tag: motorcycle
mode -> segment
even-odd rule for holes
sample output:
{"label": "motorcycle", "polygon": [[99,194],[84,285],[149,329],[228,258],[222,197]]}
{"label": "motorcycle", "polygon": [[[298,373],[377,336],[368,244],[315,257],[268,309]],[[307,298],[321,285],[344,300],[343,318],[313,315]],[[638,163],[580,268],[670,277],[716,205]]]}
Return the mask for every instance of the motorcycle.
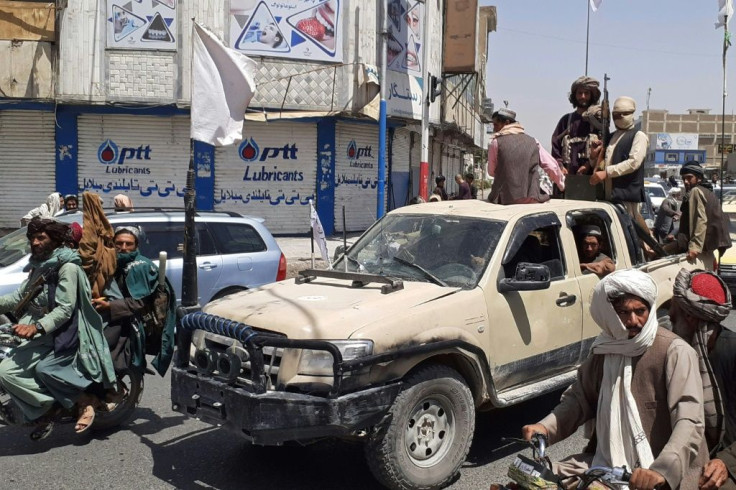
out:
{"label": "motorcycle", "polygon": [[[96,415],[90,430],[99,431],[110,429],[121,425],[127,421],[132,415],[140,401],[144,388],[144,370],[133,366],[129,365],[124,369],[116,372],[118,393],[116,399],[108,401],[102,401],[96,409]],[[23,416],[19,408],[0,384],[0,424],[9,425],[24,425]],[[0,363],[23,341],[13,333],[12,324],[0,325]],[[71,423],[76,422],[77,418],[71,410],[59,410],[50,420],[55,423]]]}
{"label": "motorcycle", "polygon": [[[499,490],[526,489],[530,490],[543,489],[553,490],[566,488],[559,477],[552,470],[552,462],[545,452],[548,446],[546,436],[537,433],[533,435],[530,441],[514,438],[503,438],[502,441],[522,444],[532,448],[532,457],[530,458],[522,454],[518,455],[509,467],[508,476],[515,482],[504,485],[491,483],[490,490]],[[594,466],[587,470],[579,477],[580,481],[575,488],[581,490],[590,488],[593,483],[597,484],[596,488],[615,489],[627,488],[627,483],[632,476],[626,466],[616,467]]]}

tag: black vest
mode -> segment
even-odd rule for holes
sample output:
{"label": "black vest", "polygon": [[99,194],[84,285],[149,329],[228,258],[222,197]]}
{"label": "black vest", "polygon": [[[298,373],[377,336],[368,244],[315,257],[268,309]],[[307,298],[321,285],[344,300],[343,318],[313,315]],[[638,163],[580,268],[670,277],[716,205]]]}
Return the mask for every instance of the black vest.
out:
{"label": "black vest", "polygon": [[[636,171],[612,179],[612,185],[611,202],[645,202],[644,185],[644,165],[643,162]],[[612,164],[616,164],[629,159],[634,138],[638,130],[633,128],[626,131],[618,141],[613,151],[612,160]]]}

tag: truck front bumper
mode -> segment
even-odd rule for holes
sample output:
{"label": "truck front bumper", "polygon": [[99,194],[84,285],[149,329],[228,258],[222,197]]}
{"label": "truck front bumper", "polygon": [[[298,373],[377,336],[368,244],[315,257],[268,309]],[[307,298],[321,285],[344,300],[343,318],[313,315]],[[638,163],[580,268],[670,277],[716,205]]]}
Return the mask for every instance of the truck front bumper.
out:
{"label": "truck front bumper", "polygon": [[259,395],[239,386],[235,386],[195,371],[174,367],[172,371],[172,406],[175,411],[225,428],[257,444],[272,445],[290,441],[306,441],[318,438],[340,436],[375,425],[388,411],[401,388],[401,381],[331,398],[280,391],[270,391]]}

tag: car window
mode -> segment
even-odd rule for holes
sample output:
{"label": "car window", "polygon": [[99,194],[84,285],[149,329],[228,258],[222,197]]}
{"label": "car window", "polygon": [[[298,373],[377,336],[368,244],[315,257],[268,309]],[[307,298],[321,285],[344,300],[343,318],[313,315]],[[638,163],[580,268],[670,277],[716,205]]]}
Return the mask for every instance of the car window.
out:
{"label": "car window", "polygon": [[651,197],[662,197],[662,198],[666,197],[664,189],[659,186],[645,186],[646,191],[648,192]]}
{"label": "car window", "polygon": [[552,280],[564,278],[566,270],[564,261],[561,252],[558,233],[559,231],[559,226],[548,226],[535,229],[527,236],[510,262],[504,264],[504,274],[506,278],[514,278],[518,264],[524,262],[547,265],[550,271],[550,276]]}
{"label": "car window", "polygon": [[222,254],[252,253],[257,252],[266,251],[267,247],[260,235],[252,226],[240,223],[227,223],[209,222],[208,226]]}
{"label": "car window", "polygon": [[[137,226],[143,231],[140,237],[139,248],[141,254],[149,258],[158,258],[159,252],[165,251],[169,259],[182,258],[184,246],[184,223],[139,223],[135,224],[128,224],[124,226]],[[195,249],[198,256],[215,255],[217,251],[212,238],[204,223],[196,223],[197,235],[195,239]],[[116,223],[116,227],[121,226]]]}
{"label": "car window", "polygon": [[30,253],[30,245],[26,233],[27,227],[23,227],[4,236],[0,240],[0,267],[8,266],[14,263],[29,253]]}

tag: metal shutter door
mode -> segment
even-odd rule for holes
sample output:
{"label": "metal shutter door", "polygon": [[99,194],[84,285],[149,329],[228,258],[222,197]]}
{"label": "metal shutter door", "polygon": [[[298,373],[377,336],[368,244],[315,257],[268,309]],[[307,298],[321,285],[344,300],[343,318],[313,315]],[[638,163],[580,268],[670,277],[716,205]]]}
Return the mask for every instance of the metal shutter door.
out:
{"label": "metal shutter door", "polygon": [[183,195],[190,156],[189,120],[188,116],[159,117],[149,116],[88,114],[79,116],[78,120],[79,142],[79,189],[97,193],[102,197],[104,207],[112,207],[114,195],[123,194],[130,196],[135,208],[154,207],[173,207],[183,209]]}
{"label": "metal shutter door", "polygon": [[32,209],[45,203],[47,196],[55,191],[55,135],[54,114],[50,112],[26,111],[0,111],[0,169],[2,173],[0,180],[0,193],[3,197],[3,206],[0,206],[0,227],[15,228],[20,227],[20,218]]}
{"label": "metal shutter door", "polygon": [[[214,206],[217,211],[232,211],[264,218],[266,226],[272,233],[281,234],[306,233],[310,228],[310,214],[308,201],[315,198],[317,163],[317,128],[315,123],[278,122],[260,123],[247,121],[244,126],[244,142],[216,149]],[[241,158],[242,152],[249,160]]]}
{"label": "metal shutter door", "polygon": [[[368,228],[376,219],[378,164],[378,146],[379,134],[377,125],[361,124],[353,124],[338,122],[336,130],[335,208],[335,231],[342,231],[342,207],[345,206],[347,231],[362,231]],[[351,153],[351,147],[356,151]]]}

